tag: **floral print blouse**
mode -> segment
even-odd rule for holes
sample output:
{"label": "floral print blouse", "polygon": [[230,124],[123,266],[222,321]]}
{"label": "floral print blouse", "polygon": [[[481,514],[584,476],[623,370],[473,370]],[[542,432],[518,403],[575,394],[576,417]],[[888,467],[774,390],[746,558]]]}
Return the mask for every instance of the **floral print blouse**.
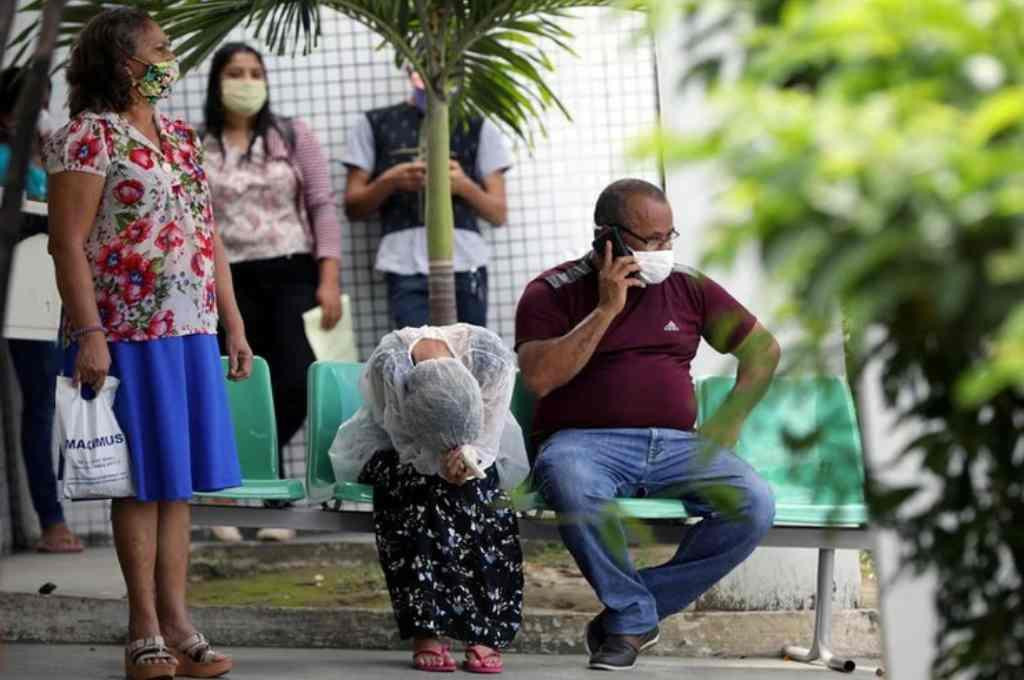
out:
{"label": "floral print blouse", "polygon": [[[93,276],[99,313],[108,341],[144,341],[184,335],[216,333],[217,321],[214,269],[214,222],[209,188],[202,166],[203,150],[195,132],[186,123],[158,114],[159,148],[118,114],[82,112],[50,137],[43,152],[49,174],[68,171],[94,174],[105,178],[103,193],[85,248]],[[64,337],[71,331],[65,322]]]}

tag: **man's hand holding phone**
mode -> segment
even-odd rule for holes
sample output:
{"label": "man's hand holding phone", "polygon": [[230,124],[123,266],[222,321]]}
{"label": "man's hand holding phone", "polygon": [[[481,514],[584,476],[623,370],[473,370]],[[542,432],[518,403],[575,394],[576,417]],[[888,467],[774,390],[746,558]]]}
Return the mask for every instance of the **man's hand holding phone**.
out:
{"label": "man's hand holding phone", "polygon": [[609,314],[613,317],[618,315],[625,306],[628,290],[632,287],[642,287],[646,285],[638,278],[633,275],[641,269],[634,257],[630,255],[614,257],[611,238],[604,242],[604,249],[601,267],[599,271],[599,297],[598,308]]}

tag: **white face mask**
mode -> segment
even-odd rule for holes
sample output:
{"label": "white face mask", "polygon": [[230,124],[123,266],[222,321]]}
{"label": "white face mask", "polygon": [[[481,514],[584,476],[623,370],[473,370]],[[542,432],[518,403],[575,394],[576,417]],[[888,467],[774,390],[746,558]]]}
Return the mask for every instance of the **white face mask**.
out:
{"label": "white face mask", "polygon": [[652,285],[660,284],[671,275],[675,263],[673,250],[646,251],[634,251],[633,256],[636,262],[640,267],[639,278],[647,284]]}
{"label": "white face mask", "polygon": [[225,108],[240,115],[253,115],[261,110],[268,97],[267,83],[263,80],[256,80],[232,78],[224,78],[221,83],[222,91],[222,101]]}

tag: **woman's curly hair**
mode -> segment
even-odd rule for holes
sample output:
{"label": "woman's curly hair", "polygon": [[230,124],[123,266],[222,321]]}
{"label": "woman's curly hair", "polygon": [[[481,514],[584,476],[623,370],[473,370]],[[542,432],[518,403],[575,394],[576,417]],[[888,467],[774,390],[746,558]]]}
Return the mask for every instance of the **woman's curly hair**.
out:
{"label": "woman's curly hair", "polygon": [[136,52],[138,37],[153,20],[143,11],[132,8],[118,8],[105,11],[91,19],[78,36],[72,48],[67,71],[70,116],[74,116],[86,110],[97,112],[123,112],[131,107],[133,80],[123,67],[125,60]]}

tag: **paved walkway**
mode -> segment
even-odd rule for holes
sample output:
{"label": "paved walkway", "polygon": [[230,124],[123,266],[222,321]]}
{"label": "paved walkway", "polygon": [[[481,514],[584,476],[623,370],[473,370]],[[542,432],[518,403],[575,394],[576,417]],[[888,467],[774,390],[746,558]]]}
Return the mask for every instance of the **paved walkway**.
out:
{"label": "paved walkway", "polygon": [[[361,680],[414,680],[422,675],[412,672],[406,653],[340,650],[285,650],[261,648],[225,649],[236,658],[236,669],[226,677],[230,680],[336,680],[350,678]],[[72,676],[79,680],[115,680],[123,677],[120,648],[70,645],[46,645],[17,644],[0,647],[0,679],[45,680]],[[642,659],[637,669],[645,680],[809,680],[816,678],[832,680],[834,672],[822,668],[774,660],[749,659],[745,660],[679,659],[653,657]],[[573,680],[613,678],[617,675],[585,669],[582,656],[508,655],[504,677],[526,680],[544,679]],[[864,664],[850,677],[866,679],[875,677],[873,665]]]}
{"label": "paved walkway", "polygon": [[60,595],[120,599],[126,595],[126,591],[113,547],[93,547],[74,555],[51,555],[25,552],[0,558],[0,592],[19,593],[36,593],[43,584],[52,583],[58,587],[54,594]]}
{"label": "paved walkway", "polygon": [[[36,593],[42,585],[49,582],[58,586],[54,594],[59,595],[119,599],[127,595],[113,546],[88,547],[84,552],[78,554],[50,555],[25,552],[0,557],[0,592],[19,593]],[[298,537],[292,543],[319,543],[335,541],[354,542],[373,542],[373,536],[364,537],[341,534],[312,534]],[[204,545],[195,541],[192,545],[193,550]],[[225,544],[213,543],[218,547]]]}

